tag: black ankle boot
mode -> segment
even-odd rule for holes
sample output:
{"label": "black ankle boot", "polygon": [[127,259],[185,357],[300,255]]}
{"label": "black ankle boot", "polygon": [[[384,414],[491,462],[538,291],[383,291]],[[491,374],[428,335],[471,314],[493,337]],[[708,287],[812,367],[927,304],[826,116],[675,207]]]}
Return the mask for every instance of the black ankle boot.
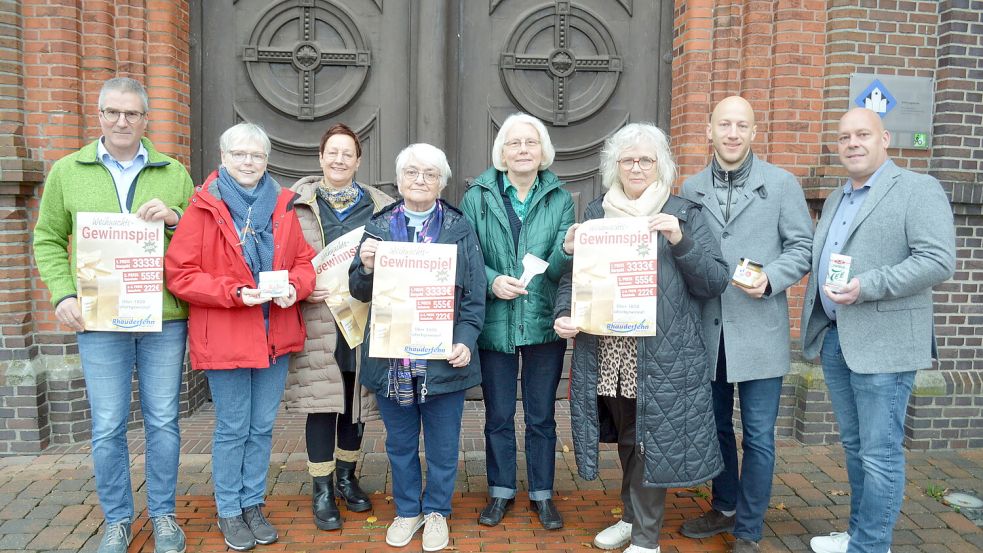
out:
{"label": "black ankle boot", "polygon": [[336,530],[341,528],[342,524],[342,519],[338,508],[335,502],[335,498],[333,482],[333,476],[313,477],[313,506],[314,520],[317,527],[322,530]]}
{"label": "black ankle boot", "polygon": [[337,461],[336,466],[335,473],[337,477],[336,484],[336,489],[338,496],[345,500],[348,509],[353,512],[363,512],[371,509],[371,503],[369,498],[360,487],[355,472],[355,462]]}

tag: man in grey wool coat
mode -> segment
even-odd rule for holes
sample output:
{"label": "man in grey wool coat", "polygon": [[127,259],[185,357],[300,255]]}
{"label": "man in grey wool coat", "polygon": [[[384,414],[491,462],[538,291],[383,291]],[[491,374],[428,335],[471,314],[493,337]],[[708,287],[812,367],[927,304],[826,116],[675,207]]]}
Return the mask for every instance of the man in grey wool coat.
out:
{"label": "man in grey wool coat", "polygon": [[[823,206],[812,254],[812,275],[807,286],[802,316],[803,355],[808,358],[820,357],[844,451],[851,492],[850,518],[847,531],[813,538],[809,544],[815,553],[883,553],[890,550],[893,529],[901,507],[905,488],[904,417],[917,370],[931,368],[934,348],[932,287],[950,278],[955,268],[955,237],[952,210],[945,192],[935,178],[899,168],[887,157],[890,136],[876,112],[856,107],[845,114],[839,122],[837,142],[839,157],[849,178],[846,183],[832,191]],[[832,253],[851,257],[848,281],[843,286],[824,285]]]}
{"label": "man in grey wool coat", "polygon": [[[742,286],[734,282],[721,297],[710,300],[703,307],[703,329],[711,366],[716,368],[712,386],[713,405],[719,444],[726,469],[712,483],[712,509],[700,517],[684,522],[681,532],[690,538],[703,538],[729,531],[736,537],[731,549],[735,553],[756,552],[762,535],[763,519],[770,500],[775,460],[774,429],[780,401],[783,377],[790,369],[790,340],[787,290],[808,272],[812,242],[812,222],[802,190],[792,174],[760,159],[750,151],[756,132],[755,116],[749,103],[737,95],[722,100],[714,109],[706,132],[714,152],[709,166],[683,183],[682,196],[702,205],[709,226],[721,243],[721,250],[732,273],[743,258],[761,265],[761,270]],[[741,408],[743,464],[739,468],[733,418],[735,385],[738,390]]]}

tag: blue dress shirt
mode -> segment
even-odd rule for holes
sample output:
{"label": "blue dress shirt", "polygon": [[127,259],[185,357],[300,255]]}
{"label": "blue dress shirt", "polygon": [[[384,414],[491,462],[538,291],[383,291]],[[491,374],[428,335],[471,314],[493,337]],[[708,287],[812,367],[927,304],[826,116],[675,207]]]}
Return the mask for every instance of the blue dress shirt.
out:
{"label": "blue dress shirt", "polygon": [[[868,195],[871,187],[886,167],[893,162],[889,160],[883,164],[870,176],[862,187],[858,189],[854,189],[851,183],[847,182],[843,188],[843,195],[832,220],[824,243],[819,262],[818,289],[821,302],[825,312],[831,320],[836,320],[836,310],[838,305],[829,298],[823,290],[822,286],[828,273],[830,256],[842,252],[847,236],[852,223]],[[852,272],[848,277],[852,280]]]}

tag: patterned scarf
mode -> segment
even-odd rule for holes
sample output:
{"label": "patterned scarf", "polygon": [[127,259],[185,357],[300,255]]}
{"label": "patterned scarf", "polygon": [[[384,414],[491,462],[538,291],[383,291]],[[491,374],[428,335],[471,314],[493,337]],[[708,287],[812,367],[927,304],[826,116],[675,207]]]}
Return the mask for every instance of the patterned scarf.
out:
{"label": "patterned scarf", "polygon": [[342,220],[347,216],[351,209],[362,197],[362,189],[356,185],[354,181],[344,188],[338,189],[326,184],[323,179],[316,188],[317,195],[326,202],[336,213],[339,219]]}
{"label": "patterned scarf", "polygon": [[217,182],[222,200],[229,210],[241,241],[242,253],[256,281],[260,272],[272,270],[274,246],[273,241],[272,218],[277,201],[278,185],[266,172],[253,191],[244,190],[231,176],[224,167],[220,167]]}
{"label": "patterned scarf", "polygon": [[[388,396],[400,406],[411,406],[417,403],[425,403],[427,392],[427,359],[390,358],[389,362],[388,381]],[[417,231],[420,243],[436,243],[439,237],[443,221],[443,207],[438,199],[433,210]],[[405,204],[401,202],[393,211],[390,223],[390,233],[393,241],[411,242],[406,221],[406,213]]]}
{"label": "patterned scarf", "polygon": [[[443,221],[444,212],[441,202],[438,199],[433,210],[423,223],[417,230],[417,235],[419,243],[436,243],[439,237]],[[409,237],[406,219],[406,214],[405,203],[401,202],[393,211],[390,223],[390,233],[393,241],[410,242],[415,242]]]}

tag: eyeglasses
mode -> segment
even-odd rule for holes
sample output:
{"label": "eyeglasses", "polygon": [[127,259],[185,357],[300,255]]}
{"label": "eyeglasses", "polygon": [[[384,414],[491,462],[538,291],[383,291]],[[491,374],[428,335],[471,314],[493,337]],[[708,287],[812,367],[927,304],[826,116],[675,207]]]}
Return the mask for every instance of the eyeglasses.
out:
{"label": "eyeglasses", "polygon": [[121,111],[114,109],[103,109],[99,112],[105,120],[109,122],[115,123],[119,121],[120,116],[123,116],[128,123],[135,124],[141,121],[146,114],[144,112],[130,111]]}
{"label": "eyeglasses", "polygon": [[536,139],[524,139],[522,140],[516,139],[505,142],[504,146],[508,149],[511,150],[519,150],[524,146],[529,149],[534,149],[540,146],[540,141]]}
{"label": "eyeglasses", "polygon": [[248,158],[253,162],[261,164],[267,162],[268,156],[264,153],[237,151],[230,151],[226,152],[233,162],[238,163],[244,162]]}
{"label": "eyeglasses", "polygon": [[328,160],[335,160],[340,159],[345,162],[350,162],[354,160],[356,156],[355,153],[347,151],[327,151],[322,154],[323,159]]}
{"label": "eyeglasses", "polygon": [[628,171],[632,170],[636,162],[642,171],[648,171],[654,166],[655,160],[648,157],[642,157],[640,158],[623,158],[618,160],[619,166],[624,170]]}
{"label": "eyeglasses", "polygon": [[438,182],[440,178],[440,173],[433,171],[424,171],[422,172],[414,168],[410,168],[403,171],[403,176],[410,181],[416,181],[419,176],[422,175],[425,183],[430,184],[434,184]]}

